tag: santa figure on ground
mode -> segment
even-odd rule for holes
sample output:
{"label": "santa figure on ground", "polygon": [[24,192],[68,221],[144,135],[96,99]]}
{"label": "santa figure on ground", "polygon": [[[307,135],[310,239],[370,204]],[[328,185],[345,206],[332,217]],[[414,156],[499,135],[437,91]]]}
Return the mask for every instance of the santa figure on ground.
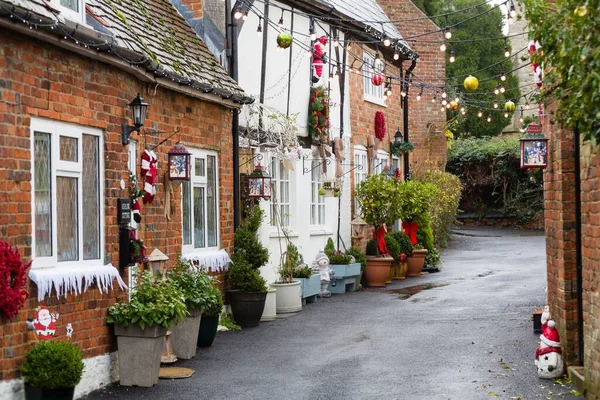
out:
{"label": "santa figure on ground", "polygon": [[564,369],[564,364],[561,351],[559,334],[555,327],[555,322],[551,320],[544,321],[544,314],[549,315],[546,311],[542,314],[542,333],[540,336],[540,342],[536,350],[535,363],[537,367],[539,378],[552,379],[558,378],[563,375]]}

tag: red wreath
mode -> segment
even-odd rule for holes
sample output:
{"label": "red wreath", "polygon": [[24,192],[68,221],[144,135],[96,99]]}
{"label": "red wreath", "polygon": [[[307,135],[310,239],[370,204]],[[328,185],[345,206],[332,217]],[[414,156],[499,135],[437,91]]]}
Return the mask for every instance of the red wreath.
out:
{"label": "red wreath", "polygon": [[15,317],[23,306],[29,294],[24,287],[27,282],[27,271],[31,265],[31,261],[26,264],[22,261],[18,250],[13,250],[11,246],[5,242],[0,242],[0,309],[8,319]]}
{"label": "red wreath", "polygon": [[375,136],[381,141],[383,141],[385,137],[386,131],[385,120],[385,116],[383,112],[381,111],[377,111],[375,115]]}

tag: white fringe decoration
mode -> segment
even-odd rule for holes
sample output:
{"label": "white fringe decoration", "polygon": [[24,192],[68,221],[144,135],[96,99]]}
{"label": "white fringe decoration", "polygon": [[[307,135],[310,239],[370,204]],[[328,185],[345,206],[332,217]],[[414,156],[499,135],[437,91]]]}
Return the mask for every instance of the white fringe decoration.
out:
{"label": "white fringe decoration", "polygon": [[181,260],[187,262],[192,261],[194,265],[206,271],[219,272],[227,270],[229,265],[232,261],[228,253],[224,249],[216,251],[195,251],[184,254],[181,255]]}
{"label": "white fringe decoration", "polygon": [[106,292],[113,287],[113,281],[116,277],[120,289],[126,290],[127,286],[121,278],[117,269],[110,264],[99,266],[74,266],[43,269],[30,269],[28,276],[38,287],[38,301],[42,301],[46,295],[50,295],[54,286],[57,297],[65,296],[70,293],[74,293],[78,295],[86,292],[95,281],[100,293]]}

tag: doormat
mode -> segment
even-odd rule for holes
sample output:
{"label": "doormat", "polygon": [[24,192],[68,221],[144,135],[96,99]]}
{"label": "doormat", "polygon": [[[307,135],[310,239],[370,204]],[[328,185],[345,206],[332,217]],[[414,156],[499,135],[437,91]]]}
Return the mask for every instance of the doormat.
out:
{"label": "doormat", "polygon": [[159,379],[179,379],[188,378],[192,376],[195,372],[194,370],[188,368],[176,367],[161,367],[159,373]]}

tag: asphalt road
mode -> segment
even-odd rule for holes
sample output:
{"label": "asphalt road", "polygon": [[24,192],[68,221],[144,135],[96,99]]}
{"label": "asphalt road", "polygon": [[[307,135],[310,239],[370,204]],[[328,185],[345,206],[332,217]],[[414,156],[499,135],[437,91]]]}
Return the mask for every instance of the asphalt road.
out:
{"label": "asphalt road", "polygon": [[395,282],[384,289],[369,289],[321,300],[307,306],[299,314],[238,332],[220,332],[211,348],[199,349],[196,359],[179,362],[175,365],[194,369],[196,373],[191,378],[180,380],[162,380],[152,388],[125,388],[116,384],[88,395],[89,399],[404,399],[578,399],[570,393],[574,388],[569,385],[538,379],[533,361],[538,339],[532,332],[532,310],[545,304],[545,256],[544,237],[539,233],[474,228],[461,231],[443,253],[443,272]]}

